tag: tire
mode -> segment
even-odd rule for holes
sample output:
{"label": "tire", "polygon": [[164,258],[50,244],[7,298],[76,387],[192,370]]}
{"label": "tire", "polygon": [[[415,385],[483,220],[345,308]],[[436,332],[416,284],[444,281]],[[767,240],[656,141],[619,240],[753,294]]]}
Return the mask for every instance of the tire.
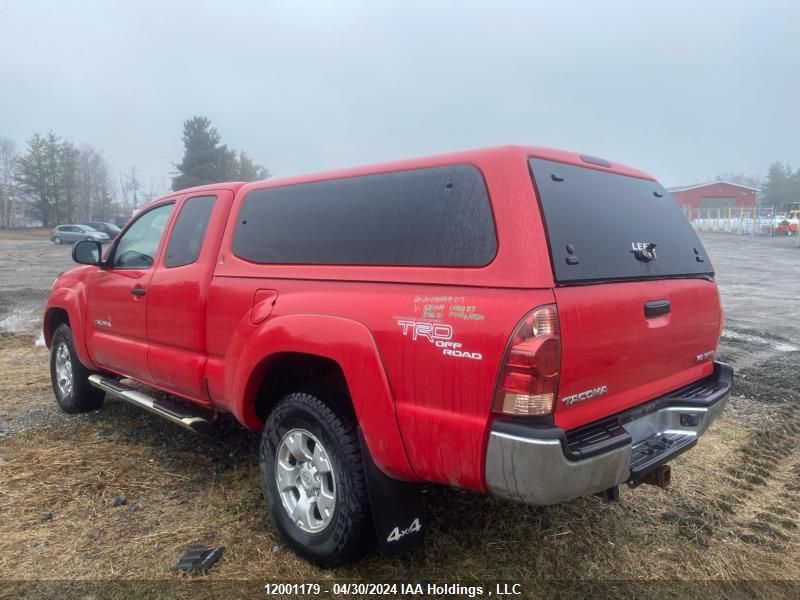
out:
{"label": "tire", "polygon": [[[353,420],[343,408],[348,398],[341,392],[324,391],[311,393],[292,393],[281,399],[268,418],[263,431],[260,449],[260,465],[263,495],[274,524],[283,539],[299,555],[320,567],[332,567],[355,562],[374,546],[374,533],[357,429]],[[299,507],[298,520],[290,515],[292,497]],[[281,493],[278,483],[278,471],[284,474],[283,484],[290,486]],[[303,462],[290,452],[290,446],[308,458]],[[305,469],[311,473],[307,480],[303,480]],[[311,510],[302,509],[312,503]],[[330,496],[335,499],[331,508]]]}
{"label": "tire", "polygon": [[52,386],[57,401],[62,410],[67,413],[81,413],[98,409],[102,406],[105,395],[103,391],[93,387],[88,381],[88,377],[91,373],[78,359],[71,330],[67,324],[61,324],[54,333],[51,345],[50,358],[50,369]]}
{"label": "tire", "polygon": [[57,236],[53,238],[54,243],[59,245],[62,243],[62,239],[59,237]]}

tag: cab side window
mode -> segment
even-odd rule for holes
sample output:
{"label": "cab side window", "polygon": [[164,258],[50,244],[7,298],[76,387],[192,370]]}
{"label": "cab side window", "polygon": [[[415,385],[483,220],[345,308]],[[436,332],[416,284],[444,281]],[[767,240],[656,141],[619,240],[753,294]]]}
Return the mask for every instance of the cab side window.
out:
{"label": "cab side window", "polygon": [[199,196],[187,199],[181,209],[171,233],[164,260],[164,266],[169,268],[187,265],[195,262],[198,258],[215,200],[215,196]]}
{"label": "cab side window", "polygon": [[168,203],[154,208],[139,216],[121,236],[114,252],[111,265],[115,268],[148,268],[153,264],[157,248],[164,231],[169,214],[173,207],[173,203]]}

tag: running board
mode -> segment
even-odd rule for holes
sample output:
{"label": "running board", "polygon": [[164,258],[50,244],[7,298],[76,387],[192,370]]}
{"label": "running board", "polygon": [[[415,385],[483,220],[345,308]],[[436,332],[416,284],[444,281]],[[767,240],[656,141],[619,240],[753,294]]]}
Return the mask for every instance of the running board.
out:
{"label": "running board", "polygon": [[121,383],[117,380],[105,378],[100,375],[95,374],[88,377],[91,385],[117,398],[121,399],[146,410],[178,425],[197,433],[207,433],[211,428],[210,421],[200,416],[180,410],[184,407],[162,401]]}

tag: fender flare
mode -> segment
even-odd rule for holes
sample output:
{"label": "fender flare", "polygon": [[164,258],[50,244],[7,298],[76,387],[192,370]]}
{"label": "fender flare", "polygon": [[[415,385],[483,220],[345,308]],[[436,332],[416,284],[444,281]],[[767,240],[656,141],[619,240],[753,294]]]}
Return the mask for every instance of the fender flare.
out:
{"label": "fender flare", "polygon": [[341,317],[317,314],[293,314],[270,319],[260,326],[251,326],[248,316],[239,324],[229,345],[224,362],[233,368],[226,369],[225,382],[226,397],[230,402],[229,409],[244,426],[258,432],[264,424],[255,412],[255,402],[261,381],[271,359],[279,354],[291,352],[320,356],[336,362],[344,374],[357,419],[372,459],[379,468],[391,477],[408,481],[418,480],[408,461],[396,417],[394,398],[377,345],[369,329],[361,322]]}
{"label": "fender flare", "polygon": [[46,347],[50,348],[52,340],[52,332],[50,328],[50,320],[54,311],[58,309],[66,311],[71,329],[76,352],[81,363],[91,370],[97,370],[98,366],[92,360],[87,348],[85,333],[85,316],[80,307],[86,307],[86,300],[85,289],[82,284],[74,288],[61,287],[53,291],[47,302],[43,322],[43,333]]}

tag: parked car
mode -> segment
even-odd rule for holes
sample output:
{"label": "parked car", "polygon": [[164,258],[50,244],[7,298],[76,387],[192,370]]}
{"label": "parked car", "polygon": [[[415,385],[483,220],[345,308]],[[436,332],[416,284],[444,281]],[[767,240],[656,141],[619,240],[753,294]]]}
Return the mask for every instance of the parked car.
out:
{"label": "parked car", "polygon": [[[501,147],[287,179],[211,185],[176,192],[151,201],[127,224],[104,257],[99,242],[78,242],[72,256],[84,266],[62,273],[53,285],[43,319],[56,401],[66,413],[100,409],[106,395],[133,403],[181,426],[214,434],[213,416],[230,412],[245,428],[261,433],[261,489],[276,528],[296,553],[327,567],[355,560],[376,542],[384,552],[398,552],[419,541],[425,530],[419,484],[436,483],[539,505],[554,504],[597,492],[614,499],[621,483],[669,484],[669,461],[693,446],[724,409],[733,380],[732,368],[714,360],[723,320],[713,268],[700,240],[666,190],[646,173],[589,156],[531,147]],[[130,378],[171,395],[174,401],[131,385]]]}
{"label": "parked car", "polygon": [[98,231],[88,226],[84,225],[67,224],[55,227],[51,233],[50,240],[57,244],[65,242],[71,243],[83,240],[91,241],[95,241],[103,243],[108,242],[110,239],[106,233]]}
{"label": "parked car", "polygon": [[114,224],[109,222],[89,222],[85,224],[85,225],[93,229],[107,234],[110,239],[114,239],[121,229]]}

